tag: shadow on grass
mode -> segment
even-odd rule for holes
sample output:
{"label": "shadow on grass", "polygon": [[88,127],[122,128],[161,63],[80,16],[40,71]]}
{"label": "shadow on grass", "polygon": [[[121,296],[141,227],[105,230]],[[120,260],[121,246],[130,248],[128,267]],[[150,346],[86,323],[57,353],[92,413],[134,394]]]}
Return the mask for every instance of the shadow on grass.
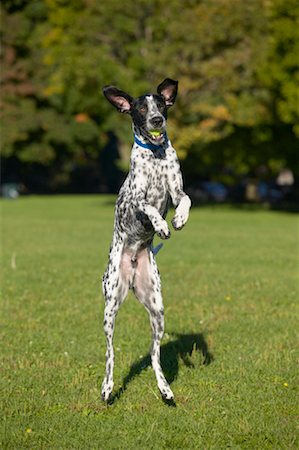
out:
{"label": "shadow on grass", "polygon": [[[213,361],[213,357],[209,350],[203,334],[170,334],[177,338],[161,346],[161,365],[165,376],[169,384],[170,384],[177,378],[179,370],[179,359],[181,358],[186,367],[196,368],[190,358],[194,352],[198,352],[202,357],[202,365],[208,365]],[[111,405],[121,397],[127,388],[129,383],[144,370],[151,366],[151,358],[149,352],[145,357],[135,362],[131,367],[128,373],[124,378],[121,386],[116,393],[111,396],[109,403]],[[175,406],[175,402],[164,402],[170,406]]]}

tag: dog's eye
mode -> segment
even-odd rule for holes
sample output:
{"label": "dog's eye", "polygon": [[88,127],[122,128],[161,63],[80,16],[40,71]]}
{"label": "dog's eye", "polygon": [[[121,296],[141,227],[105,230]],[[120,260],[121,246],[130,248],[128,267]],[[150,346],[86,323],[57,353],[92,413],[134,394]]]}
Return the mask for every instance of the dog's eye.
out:
{"label": "dog's eye", "polygon": [[146,113],[147,111],[146,107],[142,107],[138,110],[142,113]]}
{"label": "dog's eye", "polygon": [[164,109],[164,105],[163,104],[159,104],[158,107],[159,111],[163,111]]}

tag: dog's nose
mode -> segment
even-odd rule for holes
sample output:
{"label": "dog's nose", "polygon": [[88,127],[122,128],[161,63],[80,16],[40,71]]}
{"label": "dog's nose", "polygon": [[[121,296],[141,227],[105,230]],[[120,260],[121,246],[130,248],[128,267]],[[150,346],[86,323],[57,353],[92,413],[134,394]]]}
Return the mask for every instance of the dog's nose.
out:
{"label": "dog's nose", "polygon": [[154,127],[159,128],[162,126],[163,122],[163,118],[160,116],[154,116],[156,117],[151,118],[151,123]]}

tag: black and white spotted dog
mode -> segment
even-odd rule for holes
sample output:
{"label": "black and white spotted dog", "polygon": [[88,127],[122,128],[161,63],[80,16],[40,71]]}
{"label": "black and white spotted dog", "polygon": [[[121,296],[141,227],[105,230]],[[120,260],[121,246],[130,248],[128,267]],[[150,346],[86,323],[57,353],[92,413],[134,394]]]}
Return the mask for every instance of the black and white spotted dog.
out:
{"label": "black and white spotted dog", "polygon": [[157,94],[141,96],[135,99],[113,86],[104,87],[103,92],[108,101],[121,112],[131,114],[135,142],[132,149],[130,171],[120,190],[116,205],[113,237],[110,252],[108,265],[103,278],[103,292],[105,297],[104,328],[107,341],[106,364],[106,372],[102,386],[102,399],[107,402],[113,388],[113,373],[114,361],[113,338],[115,318],[119,308],[127,296],[128,290],[132,289],[137,298],[145,307],[149,314],[152,331],[152,340],[151,358],[159,389],[163,397],[168,400],[173,399],[173,394],[163,374],[160,363],[160,344],[164,331],[164,314],[160,278],[152,244],[155,233],[162,239],[169,239],[170,231],[165,219],[171,200],[176,209],[172,223],[174,230],[180,230],[187,221],[191,204],[189,197],[183,192],[183,185],[179,162],[176,153],[167,136],[166,131],[167,109],[174,104],[177,93],[178,82],[167,78],[157,87]]}

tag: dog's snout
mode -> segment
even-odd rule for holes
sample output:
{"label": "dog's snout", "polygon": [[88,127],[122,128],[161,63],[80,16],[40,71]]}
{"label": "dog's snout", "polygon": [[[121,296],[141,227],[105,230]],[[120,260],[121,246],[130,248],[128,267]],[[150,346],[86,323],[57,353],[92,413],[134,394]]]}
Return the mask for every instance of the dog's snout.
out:
{"label": "dog's snout", "polygon": [[152,117],[150,121],[153,126],[158,128],[162,126],[163,124],[163,117],[159,116],[155,116],[153,117]]}

